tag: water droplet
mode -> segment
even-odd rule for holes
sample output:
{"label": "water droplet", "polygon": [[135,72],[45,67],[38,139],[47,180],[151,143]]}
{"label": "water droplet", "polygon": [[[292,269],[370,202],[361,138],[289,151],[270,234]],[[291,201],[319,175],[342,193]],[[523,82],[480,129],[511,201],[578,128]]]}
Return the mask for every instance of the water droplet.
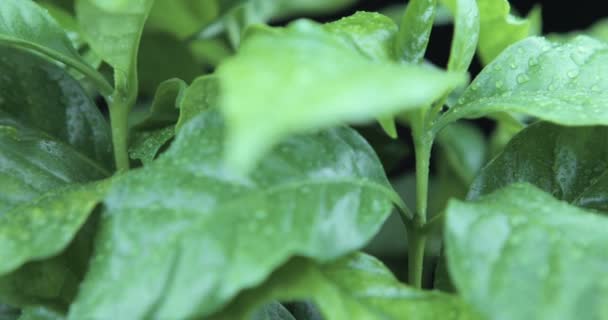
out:
{"label": "water droplet", "polygon": [[528,64],[528,65],[532,67],[533,66],[534,66],[538,65],[538,61],[536,57],[533,57],[529,59]]}
{"label": "water droplet", "polygon": [[501,89],[503,87],[504,83],[500,80],[496,81],[495,85],[497,89]]}
{"label": "water droplet", "polygon": [[575,69],[573,70],[571,70],[567,72],[567,76],[571,78],[575,78],[579,75],[579,71]]}
{"label": "water droplet", "polygon": [[529,77],[527,74],[521,74],[517,76],[517,79],[516,79],[519,84],[522,84],[528,82],[530,78]]}

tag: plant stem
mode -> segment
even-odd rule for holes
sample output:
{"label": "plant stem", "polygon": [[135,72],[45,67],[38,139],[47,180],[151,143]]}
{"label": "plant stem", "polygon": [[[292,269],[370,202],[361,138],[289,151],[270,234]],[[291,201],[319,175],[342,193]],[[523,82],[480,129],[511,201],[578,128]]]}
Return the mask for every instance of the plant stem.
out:
{"label": "plant stem", "polygon": [[428,191],[429,171],[432,141],[426,132],[418,132],[414,128],[414,142],[416,162],[416,217],[419,221],[419,225],[422,226],[426,223],[426,218],[428,199]]}
{"label": "plant stem", "polygon": [[420,227],[412,224],[407,230],[408,244],[408,283],[415,288],[422,288],[423,265],[426,240],[426,235]]}
{"label": "plant stem", "polygon": [[128,143],[128,116],[131,106],[127,102],[116,95],[114,95],[107,99],[109,106],[114,154],[116,168],[118,172],[123,172],[129,170]]}
{"label": "plant stem", "polygon": [[413,220],[408,227],[408,278],[410,285],[421,289],[426,237],[425,228],[427,216],[429,171],[431,151],[433,140],[433,136],[427,128],[425,110],[421,110],[414,115],[412,123],[412,134],[414,142],[416,161],[416,212]]}

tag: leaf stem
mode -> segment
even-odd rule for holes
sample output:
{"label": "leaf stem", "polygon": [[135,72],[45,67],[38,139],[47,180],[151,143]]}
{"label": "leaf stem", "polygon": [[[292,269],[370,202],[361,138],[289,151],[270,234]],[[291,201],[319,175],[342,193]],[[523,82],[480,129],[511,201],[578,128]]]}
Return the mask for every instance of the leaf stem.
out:
{"label": "leaf stem", "polygon": [[112,96],[107,98],[109,106],[114,154],[116,168],[118,172],[123,172],[129,170],[128,143],[128,116],[131,106],[127,99],[124,99],[121,95],[113,94]]}

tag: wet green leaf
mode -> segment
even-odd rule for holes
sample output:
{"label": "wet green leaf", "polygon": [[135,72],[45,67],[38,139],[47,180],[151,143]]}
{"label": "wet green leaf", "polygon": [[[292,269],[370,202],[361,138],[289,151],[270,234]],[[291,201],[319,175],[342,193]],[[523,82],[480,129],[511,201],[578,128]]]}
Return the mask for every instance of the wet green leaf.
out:
{"label": "wet green leaf", "polygon": [[317,304],[326,319],[372,320],[377,319],[409,319],[426,320],[445,319],[447,313],[450,319],[472,320],[477,318],[459,298],[443,293],[413,289],[402,284],[391,274],[381,262],[370,256],[362,254],[357,254],[326,265],[320,265],[305,259],[294,259],[277,271],[261,286],[242,294],[222,312],[212,319],[246,319],[254,307],[274,299],[287,300],[310,298]]}
{"label": "wet green leaf", "polygon": [[76,0],[75,5],[76,15],[82,31],[89,44],[96,53],[114,69],[114,76],[115,88],[121,92],[127,100],[134,100],[137,89],[137,56],[140,39],[146,20],[154,0]]}
{"label": "wet green leaf", "polygon": [[[0,143],[2,151],[0,155],[0,215],[14,207],[32,200],[50,190],[67,184],[85,182],[102,178],[111,174],[108,167],[112,162],[109,128],[103,117],[81,87],[62,70],[38,57],[12,49],[0,47],[0,128]],[[9,258],[3,258],[1,263],[11,263]]]}
{"label": "wet green leaf", "polygon": [[510,141],[502,153],[484,168],[471,187],[469,197],[475,198],[518,182],[528,182],[560,199],[568,202],[576,206],[608,212],[608,142],[605,138],[608,134],[608,127],[562,127],[548,123],[541,122],[528,127]]}
{"label": "wet green leaf", "polygon": [[608,73],[608,66],[605,62],[608,57],[608,45],[587,37],[579,37],[566,43],[557,43],[534,37],[526,39],[510,47],[482,71],[466,90],[456,104],[439,121],[438,127],[460,118],[472,118],[504,112],[519,113],[566,125],[591,125],[608,124],[608,79],[603,76]]}
{"label": "wet green leaf", "polygon": [[80,186],[80,184],[106,177],[111,173],[105,166],[111,163],[109,128],[103,117],[76,81],[63,70],[34,55],[3,47],[0,51],[0,78],[0,180],[0,272],[0,299],[18,305],[62,299],[68,289],[63,280],[70,276],[65,264],[41,262],[24,269],[23,265],[28,261],[41,260],[57,255],[69,245],[103,195],[103,186],[97,185]]}
{"label": "wet green leaf", "polygon": [[140,160],[143,165],[148,165],[155,159],[162,147],[166,145],[175,135],[175,129],[173,125],[165,128],[135,133],[133,141],[129,150],[129,155],[131,159]]}
{"label": "wet green leaf", "polygon": [[395,38],[394,46],[395,50],[395,55],[402,61],[413,63],[420,63],[424,58],[435,16],[435,12],[437,5],[437,0],[411,0],[408,4],[402,17],[398,33]]}
{"label": "wet green leaf", "polygon": [[218,74],[222,93],[221,106],[227,120],[228,131],[226,157],[232,166],[241,170],[251,169],[256,161],[275,144],[288,135],[337,125],[347,122],[362,122],[427,105],[451,89],[463,83],[467,77],[461,74],[447,73],[421,66],[374,61],[345,44],[343,39],[325,31],[322,26],[309,21],[301,20],[284,29],[275,29],[271,32],[260,32],[253,34],[243,43],[239,53],[219,67]]}
{"label": "wet green leaf", "polygon": [[324,24],[323,28],[330,33],[334,35],[346,45],[350,46],[371,60],[376,61],[397,61],[397,56],[394,51],[394,41],[398,28],[391,19],[380,14],[368,12],[357,12],[355,14],[330,23]]}
{"label": "wet green leaf", "polygon": [[293,137],[287,140],[266,157],[249,177],[235,174],[222,165],[222,147],[223,123],[217,112],[206,112],[187,123],[180,131],[171,148],[148,167],[125,174],[115,182],[105,202],[106,212],[103,217],[91,268],[70,311],[70,319],[107,318],[115,314],[131,319],[144,317],[179,319],[207,315],[217,310],[243,289],[259,284],[275,269],[293,255],[307,256],[322,261],[334,259],[363,246],[374,234],[391,211],[392,201],[400,201],[388,183],[378,159],[366,142],[351,129],[339,128],[313,135]]}
{"label": "wet green leaf", "polygon": [[554,320],[587,319],[608,319],[608,309],[605,302],[608,298],[608,276],[605,269],[608,264],[608,252],[605,247],[608,240],[608,219],[557,200],[550,195],[528,184],[515,184],[485,196],[474,202],[452,201],[448,207],[445,233],[450,274],[461,296],[489,319],[550,319]]}
{"label": "wet green leaf", "polygon": [[79,56],[65,32],[51,16],[48,12],[41,8],[31,0],[3,0],[0,4],[0,45],[6,45],[36,52],[49,58],[54,59],[74,68],[86,75],[95,83],[100,91],[105,94],[111,92],[111,87],[99,73],[91,67]]}

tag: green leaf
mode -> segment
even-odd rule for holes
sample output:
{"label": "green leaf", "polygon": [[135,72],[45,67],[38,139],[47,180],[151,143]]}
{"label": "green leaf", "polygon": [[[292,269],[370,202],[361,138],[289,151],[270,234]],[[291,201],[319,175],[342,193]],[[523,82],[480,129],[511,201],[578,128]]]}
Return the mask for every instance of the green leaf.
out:
{"label": "green leaf", "polygon": [[33,51],[47,57],[61,62],[77,70],[87,76],[95,84],[102,94],[110,93],[112,89],[103,76],[81,59],[71,43],[69,38],[56,21],[44,10],[30,0],[3,0],[0,4],[0,39],[1,44]]}
{"label": "green leaf", "polygon": [[486,157],[486,142],[482,132],[474,126],[458,122],[448,126],[437,135],[437,142],[442,149],[450,166],[462,181],[467,184],[471,183],[480,169],[484,165]]}
{"label": "green leaf", "polygon": [[[39,57],[13,49],[0,47],[0,56],[8,61],[0,60],[0,176],[0,281],[0,300],[20,305],[59,298],[69,291],[62,279],[69,277],[64,266],[54,262],[33,264],[26,268],[22,267],[26,262],[34,260],[39,261],[58,254],[68,246],[103,195],[103,185],[79,185],[87,182],[107,177],[111,172],[103,166],[111,162],[108,126],[103,117],[80,86],[63,70]],[[75,269],[74,259],[70,268]]]}
{"label": "green leaf", "polygon": [[477,4],[479,8],[480,20],[479,49],[479,55],[483,64],[487,65],[507,47],[525,38],[530,35],[530,22],[526,20],[518,18],[510,14],[510,6],[508,0],[477,0]]}
{"label": "green leaf", "polygon": [[140,160],[144,166],[148,165],[155,159],[159,152],[175,135],[175,126],[169,126],[165,128],[148,131],[139,132],[135,133],[133,141],[129,150],[129,155],[131,159]]}
{"label": "green leaf", "polygon": [[104,194],[107,187],[105,183],[80,186],[71,186],[47,192],[34,200],[0,213],[0,250],[1,254],[0,265],[0,276],[14,270],[27,261],[49,257],[63,250],[70,242]]}
{"label": "green leaf", "polygon": [[141,95],[152,95],[160,84],[164,81],[171,78],[179,78],[189,83],[197,76],[201,74],[205,71],[200,63],[197,62],[188,43],[180,41],[170,34],[147,32],[142,36],[138,58],[138,67],[139,89]]}
{"label": "green leaf", "polygon": [[179,114],[179,104],[185,92],[187,85],[183,80],[175,78],[161,82],[157,89],[149,111],[133,128],[140,131],[155,129],[161,129],[174,124],[178,120]]}
{"label": "green leaf", "polygon": [[17,320],[63,320],[66,318],[61,314],[56,312],[50,309],[42,307],[30,307],[24,309],[21,315]]}
{"label": "green leaf", "polygon": [[179,104],[179,118],[176,127],[177,131],[181,129],[187,122],[201,113],[211,108],[217,107],[219,98],[220,91],[218,80],[215,76],[211,75],[198,77],[193,82],[183,93],[183,98],[180,99]]}
{"label": "green leaf", "polygon": [[[0,155],[0,216],[12,208],[32,200],[48,191],[70,183],[80,183],[107,177],[111,172],[104,166],[112,164],[109,128],[103,117],[78,83],[58,67],[35,56],[12,49],[0,47],[0,97],[0,144],[2,151]],[[6,258],[1,263],[10,263],[10,259]]]}
{"label": "green leaf", "polygon": [[398,33],[395,38],[394,46],[395,50],[395,54],[401,61],[413,63],[420,63],[423,59],[428,43],[435,16],[435,11],[437,4],[437,0],[411,0],[408,4],[402,17]]}
{"label": "green leaf", "polygon": [[[394,48],[395,38],[397,34],[398,28],[393,21],[389,18],[380,14],[368,12],[358,12],[353,15],[343,18],[337,21],[325,24],[324,28],[331,33],[341,38],[346,44],[354,47],[370,59],[376,61],[397,61],[399,56],[395,54]],[[395,122],[393,116],[380,116],[377,119],[384,131],[392,138],[397,138],[397,131]]]}
{"label": "green leaf", "polygon": [[77,50],[81,48],[85,43],[81,36],[80,29],[76,20],[74,16],[69,12],[55,3],[51,1],[38,1],[37,4],[41,7],[45,9],[48,13],[56,22],[63,30],[72,43],[72,47]]}
{"label": "green leaf", "polygon": [[301,19],[287,28],[251,34],[243,44],[238,54],[221,65],[218,72],[222,92],[221,105],[227,121],[228,132],[226,156],[230,165],[243,171],[250,169],[261,156],[284,137],[288,135],[337,125],[347,122],[363,122],[427,105],[451,89],[464,82],[466,78],[463,74],[446,73],[426,67],[374,61],[344,43],[343,39],[325,31],[321,25]]}
{"label": "green leaf", "polygon": [[288,300],[310,298],[318,305],[326,319],[363,319],[367,320],[380,319],[409,319],[426,320],[445,319],[447,314],[452,319],[475,319],[476,317],[459,298],[438,292],[417,290],[401,284],[386,268],[381,262],[370,256],[362,254],[354,255],[326,265],[319,265],[308,260],[299,258],[291,261],[276,272],[261,286],[248,291],[241,295],[223,311],[212,319],[245,319],[256,306],[275,299]]}
{"label": "green leaf", "polygon": [[393,46],[398,28],[391,19],[378,13],[366,12],[357,12],[355,14],[330,23],[324,24],[323,28],[330,33],[334,35],[346,45],[350,46],[371,60],[376,61],[397,61],[397,55],[395,55]]}
{"label": "green leaf", "polygon": [[479,10],[475,0],[441,0],[450,10],[454,16],[454,32],[448,64],[448,70],[453,71],[467,71],[475,53],[478,42],[480,30],[480,23]]}
{"label": "green leaf", "polygon": [[363,246],[374,234],[391,211],[392,201],[400,201],[390,187],[379,161],[368,144],[350,128],[337,128],[314,135],[294,137],[286,141],[264,159],[256,171],[248,177],[235,174],[223,166],[221,142],[224,129],[223,122],[218,113],[209,111],[188,122],[179,132],[170,149],[150,165],[141,170],[133,170],[118,179],[105,201],[106,212],[103,217],[90,270],[70,311],[70,319],[97,318],[105,319],[116,313],[127,319],[143,318],[180,319],[205,316],[217,310],[243,289],[259,284],[275,269],[293,255],[306,256],[322,261],[334,259]]}
{"label": "green leaf", "polygon": [[278,302],[275,301],[268,304],[264,305],[254,312],[250,319],[255,320],[296,320],[296,318],[283,306]]}
{"label": "green leaf", "polygon": [[473,184],[469,196],[475,198],[514,183],[523,182],[531,183],[558,198],[576,206],[608,212],[608,142],[605,138],[608,134],[608,127],[579,127],[569,128],[541,122],[528,127],[510,141],[502,153],[483,169]]}
{"label": "green leaf", "polygon": [[185,39],[198,31],[218,16],[220,7],[216,1],[184,0],[156,0],[152,8],[146,25],[146,29],[172,33],[179,39]]}
{"label": "green leaf", "polygon": [[504,112],[521,113],[564,125],[585,125],[608,124],[608,80],[603,75],[608,73],[608,66],[605,62],[608,57],[608,45],[586,37],[579,37],[567,43],[554,43],[541,38],[529,38],[511,46],[481,72],[463,94],[456,105],[443,115],[436,125],[437,129],[452,121],[462,118],[472,118]]}
{"label": "green leaf", "polygon": [[76,0],[75,5],[76,14],[82,31],[93,50],[105,61],[114,68],[114,74],[115,88],[124,94],[127,100],[134,100],[137,92],[137,76],[136,71],[139,42],[147,16],[154,1],[150,0]]}
{"label": "green leaf", "polygon": [[[93,248],[93,240],[99,215],[94,212],[85,223],[72,238],[69,245],[59,253],[53,256],[28,262],[9,274],[0,277],[0,300],[14,306],[18,306],[23,309],[31,307],[47,307],[62,313],[66,313],[77,292],[88,266]],[[60,210],[72,204],[78,205],[78,199],[64,198],[64,207],[58,206]],[[68,228],[64,231],[69,232],[72,225],[68,222]],[[108,184],[99,186],[105,188]],[[99,199],[104,195],[100,194]]]}
{"label": "green leaf", "polygon": [[557,200],[550,195],[528,184],[515,184],[500,190],[471,203],[452,201],[448,207],[445,233],[450,274],[463,298],[489,319],[550,319],[554,320],[587,319],[608,319],[608,276],[605,269],[608,264],[608,251],[605,246],[608,241],[608,219]]}

